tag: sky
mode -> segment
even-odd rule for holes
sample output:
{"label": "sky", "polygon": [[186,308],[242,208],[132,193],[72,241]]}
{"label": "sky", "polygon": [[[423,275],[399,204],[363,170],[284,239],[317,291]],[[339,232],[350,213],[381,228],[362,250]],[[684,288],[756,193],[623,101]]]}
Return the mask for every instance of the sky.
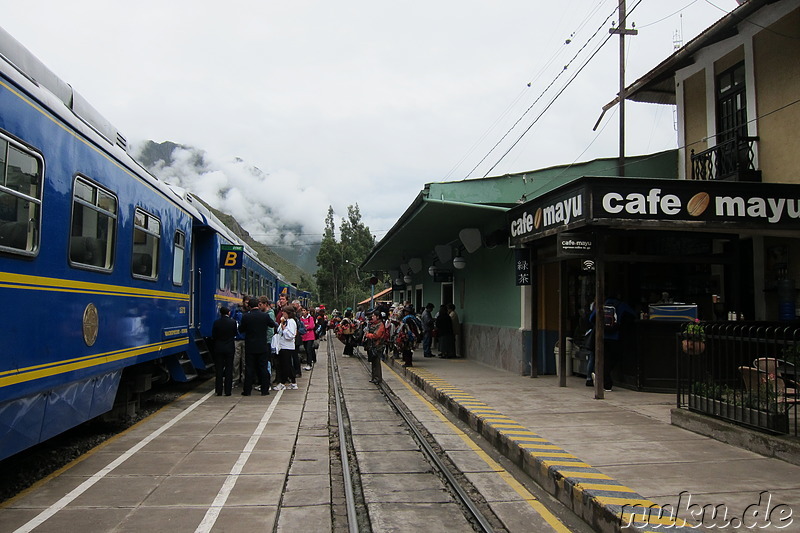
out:
{"label": "sky", "polygon": [[[619,91],[619,39],[607,31],[617,20],[618,0],[457,0],[408,0],[274,1],[141,0],[135,3],[92,0],[0,0],[0,25],[82,95],[135,145],[146,140],[175,142],[204,150],[210,169],[203,177],[201,197],[236,188],[221,207],[232,214],[251,211],[243,225],[257,238],[269,243],[281,228],[258,222],[260,210],[245,205],[255,198],[279,208],[276,218],[303,228],[293,239],[319,243],[328,206],[333,206],[338,223],[357,202],[364,222],[380,240],[427,183],[506,174],[618,155],[619,132],[617,107],[607,113],[596,131],[592,129],[603,108]],[[674,52],[675,41],[687,42],[738,5],[735,0],[627,0],[628,26],[635,25],[640,34],[626,39],[626,82],[630,84]],[[626,106],[626,154],[639,155],[677,147],[673,107],[629,102]],[[250,171],[233,178],[242,166],[257,167],[264,174],[256,179]]]}

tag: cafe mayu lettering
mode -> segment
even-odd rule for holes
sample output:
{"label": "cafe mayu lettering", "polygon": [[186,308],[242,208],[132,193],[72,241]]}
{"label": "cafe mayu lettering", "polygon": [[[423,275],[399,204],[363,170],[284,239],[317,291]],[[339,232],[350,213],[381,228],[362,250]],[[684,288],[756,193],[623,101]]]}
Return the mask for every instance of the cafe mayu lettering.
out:
{"label": "cafe mayu lettering", "polygon": [[577,194],[577,195],[555,202],[547,206],[538,208],[533,215],[529,214],[526,210],[518,219],[512,221],[510,227],[511,237],[521,236],[539,229],[558,224],[569,224],[570,222],[583,216],[583,194]]}

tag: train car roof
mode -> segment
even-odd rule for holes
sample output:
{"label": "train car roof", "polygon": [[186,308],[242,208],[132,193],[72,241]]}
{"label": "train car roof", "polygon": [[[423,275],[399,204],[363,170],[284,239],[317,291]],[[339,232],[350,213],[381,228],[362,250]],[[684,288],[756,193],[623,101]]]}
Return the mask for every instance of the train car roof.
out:
{"label": "train car roof", "polygon": [[[110,157],[127,172],[153,188],[192,216],[206,224],[231,242],[243,246],[247,254],[258,260],[258,253],[240,238],[189,192],[180,187],[163,182],[146,169],[128,153],[127,140],[119,131],[67,83],[50,70],[47,66],[4,29],[0,28],[0,70],[11,82],[37,99],[39,103],[68,124]],[[284,277],[273,268],[259,260],[262,265],[279,279]]]}
{"label": "train car roof", "polygon": [[47,66],[5,30],[0,26],[0,67],[0,71],[15,85],[32,96],[44,107],[66,123],[88,141],[104,152],[121,168],[189,212],[185,200],[173,194],[168,185],[149,172],[130,156],[126,139],[119,131],[68,84],[51,71]]}

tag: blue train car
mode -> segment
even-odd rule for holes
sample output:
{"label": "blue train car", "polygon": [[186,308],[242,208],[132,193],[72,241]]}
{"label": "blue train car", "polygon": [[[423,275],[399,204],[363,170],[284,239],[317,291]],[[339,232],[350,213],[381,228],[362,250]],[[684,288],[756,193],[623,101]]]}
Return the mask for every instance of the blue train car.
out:
{"label": "blue train car", "polygon": [[126,153],[125,139],[64,82],[60,80],[0,28],[0,293],[4,310],[0,330],[4,342],[0,362],[0,460],[113,408],[125,369],[155,369],[126,382],[132,390],[144,388],[169,358],[177,365],[193,347],[189,336],[191,300],[189,272],[190,249],[195,216],[174,191],[148,174]]}
{"label": "blue train car", "polygon": [[[117,407],[125,410],[158,377],[187,381],[214,366],[205,342],[220,306],[238,304],[243,296],[275,295],[285,282],[197,199],[147,173],[129,156],[124,137],[72,90],[0,27],[0,297],[4,310],[0,333],[4,341],[0,358],[0,460]],[[239,246],[242,267],[231,270],[218,261],[225,246]]]}

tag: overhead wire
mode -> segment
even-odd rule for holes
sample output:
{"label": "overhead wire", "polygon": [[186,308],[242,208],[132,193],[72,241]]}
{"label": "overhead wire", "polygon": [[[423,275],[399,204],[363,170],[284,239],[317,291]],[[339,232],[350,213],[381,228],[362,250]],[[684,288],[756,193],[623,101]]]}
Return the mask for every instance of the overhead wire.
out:
{"label": "overhead wire", "polygon": [[[580,54],[584,51],[606,25],[617,10],[613,10],[573,56],[570,60],[548,85],[541,92],[534,101],[522,114],[501,138],[495,144],[487,153],[469,172],[463,179],[468,179],[469,177],[512,132],[525,117],[533,108],[547,93],[576,60]],[[593,53],[584,65],[580,68],[579,72],[585,68],[586,64],[594,57],[602,46],[609,40],[608,36],[601,44],[599,48]],[[639,0],[631,11],[643,1]],[[564,92],[562,89],[557,96]],[[567,85],[568,86],[572,80],[570,80]],[[494,168],[497,163],[491,167]],[[531,128],[529,127],[526,132]]]}
{"label": "overhead wire", "polygon": [[513,109],[532,85],[534,81],[556,61],[563,51],[565,46],[571,44],[572,37],[582,30],[591,18],[600,8],[605,0],[598,0],[593,9],[585,16],[583,20],[571,34],[569,38],[555,51],[551,55],[550,59],[540,68],[538,72],[531,77],[525,88],[521,89],[517,95],[513,100],[501,113],[484,132],[470,147],[466,152],[453,166],[444,177],[443,181],[449,179],[452,175],[489,135],[497,126]]}

